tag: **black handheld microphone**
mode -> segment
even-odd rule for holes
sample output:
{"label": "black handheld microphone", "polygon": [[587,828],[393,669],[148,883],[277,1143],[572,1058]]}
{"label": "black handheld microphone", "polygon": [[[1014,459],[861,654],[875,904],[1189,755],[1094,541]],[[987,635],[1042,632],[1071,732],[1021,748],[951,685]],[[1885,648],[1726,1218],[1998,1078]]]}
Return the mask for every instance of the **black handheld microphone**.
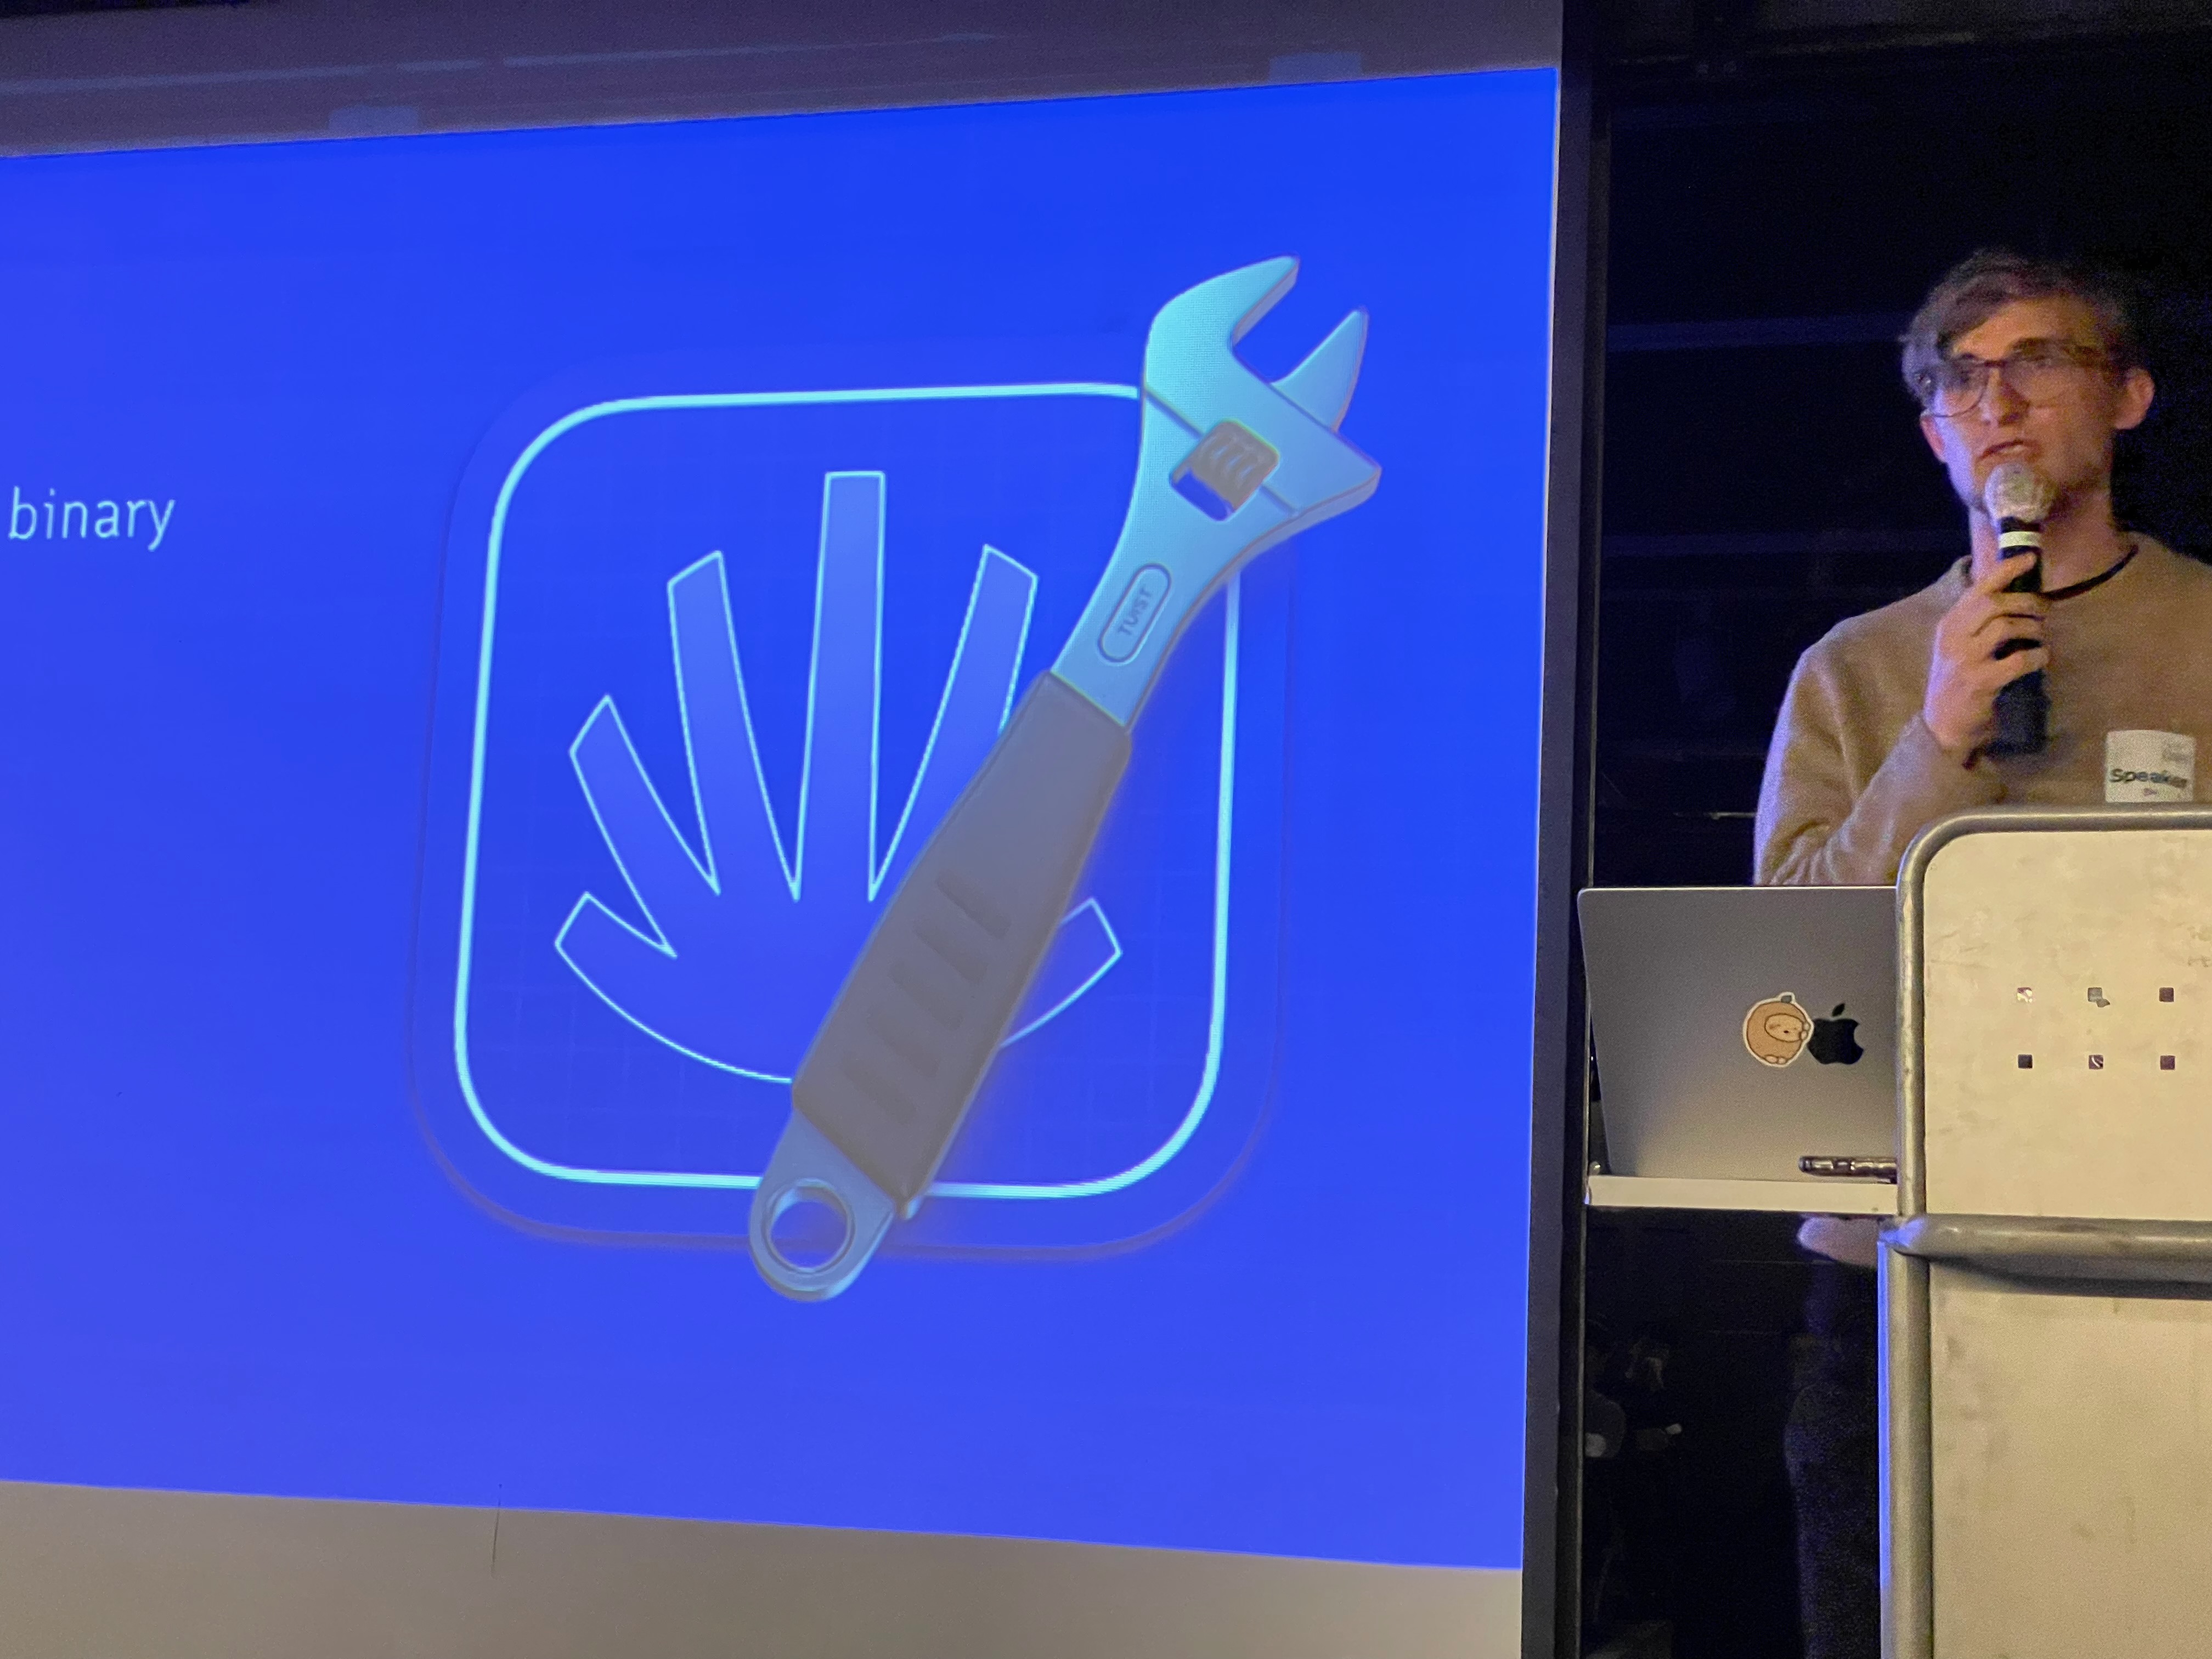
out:
{"label": "black handheld microphone", "polygon": [[[2027,552],[2036,556],[2034,564],[2007,586],[2007,592],[2042,592],[2042,526],[2053,501],[2051,488],[2027,464],[2014,461],[2002,464],[1992,471],[1984,487],[1984,505],[1997,530],[2000,557]],[[2037,670],[2006,684],[1995,700],[1994,732],[1983,752],[1997,757],[2041,753],[2047,745],[2050,708],[2043,670]],[[2028,647],[2025,641],[2007,641],[1994,654],[2001,658]]]}

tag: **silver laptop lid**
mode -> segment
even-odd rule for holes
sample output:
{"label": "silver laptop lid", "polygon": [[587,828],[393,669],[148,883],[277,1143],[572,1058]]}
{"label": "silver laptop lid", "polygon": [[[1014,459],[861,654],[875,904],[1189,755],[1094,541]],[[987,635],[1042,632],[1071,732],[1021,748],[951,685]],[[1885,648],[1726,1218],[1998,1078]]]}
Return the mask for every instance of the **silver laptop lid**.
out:
{"label": "silver laptop lid", "polygon": [[1806,1180],[1800,1159],[1896,1157],[1896,928],[1892,887],[1776,887],[1703,889],[1590,889],[1579,895],[1579,911],[1609,1170],[1615,1175],[1717,1179]]}

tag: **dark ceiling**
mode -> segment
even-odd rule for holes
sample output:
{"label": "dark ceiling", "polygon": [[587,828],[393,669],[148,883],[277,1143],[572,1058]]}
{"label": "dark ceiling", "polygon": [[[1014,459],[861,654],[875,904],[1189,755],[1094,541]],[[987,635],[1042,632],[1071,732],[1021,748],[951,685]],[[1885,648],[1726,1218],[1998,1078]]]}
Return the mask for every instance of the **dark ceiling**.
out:
{"label": "dark ceiling", "polygon": [[1601,0],[1598,20],[1604,58],[1620,68],[1685,71],[1705,78],[1731,76],[1798,59],[1969,46],[2014,45],[2204,31],[2212,27],[2212,12],[2199,0]]}

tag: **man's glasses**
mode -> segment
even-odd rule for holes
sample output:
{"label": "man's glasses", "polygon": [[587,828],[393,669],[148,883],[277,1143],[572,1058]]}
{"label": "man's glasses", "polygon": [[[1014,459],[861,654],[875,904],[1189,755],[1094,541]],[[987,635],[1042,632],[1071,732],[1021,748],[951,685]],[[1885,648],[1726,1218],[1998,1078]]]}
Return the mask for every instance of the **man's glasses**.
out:
{"label": "man's glasses", "polygon": [[1998,376],[2012,394],[2032,406],[2057,403],[2079,385],[2085,374],[2106,368],[2108,355],[2094,348],[2053,342],[2030,342],[2000,360],[1985,360],[1966,355],[1947,356],[1916,378],[1922,402],[1932,412],[1948,418],[1962,415],[1979,405],[1993,374]]}

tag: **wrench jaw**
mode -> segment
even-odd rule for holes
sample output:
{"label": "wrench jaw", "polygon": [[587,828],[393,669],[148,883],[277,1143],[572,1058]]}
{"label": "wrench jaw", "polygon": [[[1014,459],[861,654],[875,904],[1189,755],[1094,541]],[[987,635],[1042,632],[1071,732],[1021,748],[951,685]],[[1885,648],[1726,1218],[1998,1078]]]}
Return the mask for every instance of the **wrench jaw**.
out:
{"label": "wrench jaw", "polygon": [[1210,277],[1170,299],[1156,315],[1147,337],[1146,368],[1146,383],[1152,382],[1158,354],[1190,352],[1194,368],[1200,374],[1215,371],[1223,350],[1242,340],[1294,285],[1298,268],[1297,258],[1283,255]]}
{"label": "wrench jaw", "polygon": [[[1297,261],[1285,258],[1261,263],[1205,282],[1166,302],[1148,334],[1144,371],[1144,392],[1200,439],[1231,421],[1269,446],[1279,459],[1265,486],[1293,513],[1323,508],[1338,498],[1371,487],[1376,465],[1336,433],[1358,376],[1366,332],[1364,313],[1354,311],[1283,382],[1269,383],[1253,373],[1236,355],[1236,345],[1275,305],[1295,281]],[[1139,492],[1150,482],[1140,474]]]}
{"label": "wrench jaw", "polygon": [[[1265,382],[1237,358],[1234,347],[1291,286],[1297,262],[1284,258],[1212,278],[1169,301],[1156,319],[1147,343],[1136,484],[1115,552],[1053,672],[1125,726],[1133,722],[1160,665],[1191,616],[1234,570],[1280,541],[1360,505],[1378,484],[1380,467],[1337,433],[1358,380],[1367,332],[1367,313],[1355,309],[1281,380]],[[1231,471],[1213,475],[1219,489],[1185,486],[1209,454],[1231,458]],[[1252,457],[1266,470],[1255,482],[1249,477]]]}
{"label": "wrench jaw", "polygon": [[1364,358],[1370,315],[1363,307],[1353,310],[1297,368],[1273,383],[1276,390],[1306,413],[1334,431],[1339,428],[1349,407]]}

